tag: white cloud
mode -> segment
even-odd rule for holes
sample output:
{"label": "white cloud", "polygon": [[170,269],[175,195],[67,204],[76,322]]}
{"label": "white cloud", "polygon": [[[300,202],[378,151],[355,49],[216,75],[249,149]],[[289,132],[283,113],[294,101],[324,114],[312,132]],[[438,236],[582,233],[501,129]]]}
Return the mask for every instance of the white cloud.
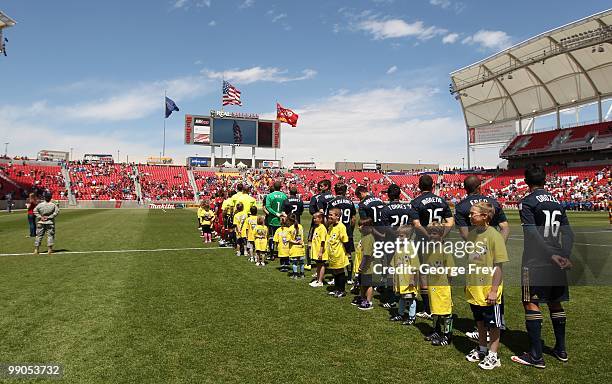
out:
{"label": "white cloud", "polygon": [[[299,108],[294,106],[296,112],[300,115],[298,125],[295,129],[283,126],[282,138],[283,156],[290,161],[307,161],[314,156],[316,161],[325,162],[340,161],[344,158],[366,161],[409,162],[416,163],[420,159],[423,163],[460,164],[465,145],[465,129],[463,121],[460,116],[448,117],[436,112],[436,89],[427,87],[406,88],[396,87],[394,88],[380,88],[357,92],[342,91]],[[411,139],[418,136],[418,145],[411,145]],[[316,148],[314,155],[312,148]]]}
{"label": "white cloud", "polygon": [[216,25],[216,21],[215,20],[211,20],[208,24],[208,26],[212,27]]}
{"label": "white cloud", "polygon": [[211,5],[211,1],[213,0],[175,0],[173,6],[174,8],[183,9],[188,9],[192,6],[201,7],[205,7],[203,6],[210,7]]}
{"label": "white cloud", "polygon": [[283,13],[281,13],[276,15],[272,18],[272,22],[274,23],[282,19],[287,17],[287,14]]}
{"label": "white cloud", "polygon": [[239,8],[242,9],[248,8],[253,6],[255,2],[255,0],[244,0],[244,2],[240,4]]}
{"label": "white cloud", "polygon": [[313,78],[318,73],[312,69],[304,69],[301,76],[290,77],[286,75],[288,71],[273,67],[268,67],[264,68],[257,66],[241,70],[239,69],[234,69],[223,71],[213,71],[205,69],[201,72],[210,79],[220,79],[224,78],[229,81],[236,81],[237,83],[246,84],[252,83],[260,81],[265,81],[281,83],[293,81],[305,80]]}
{"label": "white cloud", "polygon": [[388,74],[392,74],[396,72],[398,68],[397,66],[393,65],[393,66],[389,68],[386,72]]}
{"label": "white cloud", "polygon": [[87,123],[137,120],[160,112],[163,106],[163,99],[164,89],[176,101],[183,99],[188,99],[211,92],[215,89],[208,78],[201,76],[189,76],[174,79],[136,84],[128,87],[117,84],[111,84],[104,82],[87,81],[75,83],[66,87],[65,90],[72,89],[78,90],[79,84],[87,84],[88,90],[93,91],[98,90],[102,93],[108,93],[108,89],[112,89],[111,96],[78,102],[70,105],[51,105],[45,100],[37,101],[28,106],[6,106],[0,109],[0,115],[7,119],[24,120],[35,118],[50,119],[54,121],[82,121]]}
{"label": "white cloud", "polygon": [[459,34],[455,33],[451,33],[443,37],[442,42],[445,44],[452,44],[456,42],[459,36]]}
{"label": "white cloud", "polygon": [[435,6],[439,6],[444,9],[446,9],[450,7],[451,5],[451,1],[449,0],[430,0],[430,4]]}
{"label": "white cloud", "polygon": [[437,6],[445,10],[452,10],[456,12],[457,13],[459,13],[464,10],[466,5],[463,3],[458,1],[444,0],[430,0],[429,3],[434,6]]}
{"label": "white cloud", "polygon": [[434,26],[425,26],[422,21],[416,21],[412,23],[409,23],[401,19],[390,19],[384,20],[372,18],[359,22],[357,28],[368,32],[376,39],[383,39],[407,37],[415,37],[421,40],[427,40],[438,35],[448,32],[444,29],[438,28]]}
{"label": "white cloud", "polygon": [[486,50],[502,50],[511,46],[512,44],[512,39],[506,32],[502,31],[479,30],[479,31],[472,35],[467,37],[462,40],[462,44],[474,45],[478,45],[481,49]]}

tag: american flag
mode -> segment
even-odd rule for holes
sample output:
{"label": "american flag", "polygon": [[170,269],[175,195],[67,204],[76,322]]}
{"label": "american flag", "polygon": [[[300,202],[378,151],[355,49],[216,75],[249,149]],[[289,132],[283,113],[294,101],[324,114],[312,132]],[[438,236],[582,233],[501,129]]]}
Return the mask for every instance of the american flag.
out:
{"label": "american flag", "polygon": [[241,92],[227,81],[223,81],[223,106],[228,105],[236,105],[241,106],[242,104],[240,98]]}

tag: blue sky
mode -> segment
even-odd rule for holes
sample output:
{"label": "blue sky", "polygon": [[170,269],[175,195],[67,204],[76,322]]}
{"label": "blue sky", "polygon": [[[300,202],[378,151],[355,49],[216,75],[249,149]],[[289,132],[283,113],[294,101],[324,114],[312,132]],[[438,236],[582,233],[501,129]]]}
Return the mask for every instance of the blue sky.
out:
{"label": "blue sky", "polygon": [[[39,149],[74,150],[75,158],[91,152],[120,153],[122,159],[142,161],[161,152],[164,89],[182,110],[167,120],[166,152],[181,164],[188,155],[208,155],[208,149],[183,145],[183,113],[206,114],[212,108],[220,108],[222,76],[242,91],[244,106],[225,109],[270,116],[274,114],[276,100],[300,114],[298,128],[283,127],[281,156],[287,161],[308,161],[312,157],[323,162],[348,160],[439,163],[443,166],[458,166],[465,155],[464,121],[458,103],[448,94],[449,73],[532,36],[605,9],[602,1],[529,1],[499,2],[441,0],[271,1],[255,0],[43,1],[3,0],[0,8],[19,23],[5,32],[9,57],[0,57],[0,141],[9,143],[9,154],[34,156]],[[476,151],[473,155],[476,165],[497,165],[497,149]],[[259,150],[258,157],[273,158],[273,150]],[[238,154],[250,159],[250,148],[238,149]]]}

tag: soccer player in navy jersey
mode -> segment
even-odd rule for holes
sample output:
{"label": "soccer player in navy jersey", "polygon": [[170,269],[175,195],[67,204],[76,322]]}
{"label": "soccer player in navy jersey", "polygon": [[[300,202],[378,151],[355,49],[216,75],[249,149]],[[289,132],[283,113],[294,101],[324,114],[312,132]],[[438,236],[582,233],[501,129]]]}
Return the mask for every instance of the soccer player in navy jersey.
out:
{"label": "soccer player in navy jersey", "polygon": [[301,216],[304,210],[304,205],[302,199],[298,196],[298,192],[296,186],[292,186],[289,191],[289,197],[285,200],[284,205],[284,211],[288,216],[293,214],[296,218],[298,224],[301,224]]}
{"label": "soccer player in navy jersey", "polygon": [[498,229],[505,241],[507,241],[510,231],[507,219],[502,207],[496,199],[483,195],[481,191],[481,181],[479,177],[474,175],[470,175],[464,179],[464,188],[467,194],[465,198],[455,205],[455,223],[463,240],[467,238],[471,225],[469,216],[471,207],[475,204],[482,201],[488,202],[494,207],[495,211],[493,218],[489,225]]}
{"label": "soccer player in navy jersey", "polygon": [[335,197],[331,192],[331,181],[327,179],[319,181],[318,188],[320,192],[317,198],[316,203],[317,210],[322,213],[327,217],[329,207],[328,206],[329,202],[333,200]]}
{"label": "soccer player in navy jersey", "polygon": [[345,196],[348,190],[348,186],[343,183],[337,183],[334,187],[334,191],[336,195],[333,199],[329,201],[327,205],[328,209],[336,208],[340,209],[340,220],[346,227],[348,238],[348,242],[344,244],[347,255],[349,259],[349,264],[347,268],[349,279],[348,283],[351,284],[352,276],[352,255],[355,251],[354,239],[353,235],[356,222],[357,211],[353,202]]}
{"label": "soccer player in navy jersey", "polygon": [[526,328],[528,333],[530,346],[529,351],[519,356],[511,356],[513,362],[545,369],[545,364],[542,353],[543,344],[541,340],[541,332],[543,319],[539,304],[545,303],[548,305],[556,342],[552,350],[555,357],[562,362],[568,362],[565,341],[566,315],[560,302],[569,301],[569,291],[566,272],[572,265],[570,258],[574,237],[564,208],[554,196],[544,189],[546,174],[542,167],[534,166],[525,169],[525,182],[531,192],[520,201],[519,210],[524,236],[524,247],[522,261],[522,299],[525,311]]}
{"label": "soccer player in navy jersey", "polygon": [[[449,232],[454,224],[453,215],[447,202],[442,198],[433,193],[434,182],[432,177],[427,174],[420,176],[418,185],[421,194],[411,201],[411,205],[418,215],[413,221],[416,233],[416,240],[420,242],[428,241],[428,234],[426,228],[430,223],[435,222],[443,224],[444,228],[443,239]],[[424,276],[420,278],[420,292],[422,300],[422,310],[416,314],[420,318],[431,319],[429,304],[429,298],[426,279]],[[419,252],[420,262],[424,262],[422,252]]]}
{"label": "soccer player in navy jersey", "polygon": [[[359,206],[358,204],[360,218],[364,218],[368,217],[372,219],[374,227],[382,226],[382,215],[381,217],[382,210],[385,205],[383,201],[369,193],[365,186],[360,185],[356,188],[355,193],[356,197],[360,200]],[[375,237],[377,237],[375,232]]]}

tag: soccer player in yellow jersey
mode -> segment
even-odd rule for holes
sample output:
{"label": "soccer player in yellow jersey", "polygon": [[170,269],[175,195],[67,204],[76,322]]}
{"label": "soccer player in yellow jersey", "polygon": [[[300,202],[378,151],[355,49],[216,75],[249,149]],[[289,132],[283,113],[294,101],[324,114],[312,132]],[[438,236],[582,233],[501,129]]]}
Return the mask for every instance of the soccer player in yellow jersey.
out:
{"label": "soccer player in yellow jersey", "polygon": [[[504,240],[500,233],[488,225],[495,212],[493,206],[487,202],[480,202],[473,205],[470,210],[470,221],[474,227],[470,232],[466,240],[474,244],[475,252],[468,255],[468,275],[466,281],[466,298],[472,310],[474,318],[477,324],[479,335],[479,347],[466,355],[466,359],[471,362],[479,362],[479,367],[486,370],[490,370],[502,366],[497,354],[499,346],[501,320],[500,305],[503,286],[503,280],[502,265],[509,260]],[[487,327],[489,332],[490,343],[487,343]]]}
{"label": "soccer player in yellow jersey", "polygon": [[203,200],[200,205],[198,209],[197,214],[199,220],[200,228],[204,243],[208,243],[212,242],[212,224],[215,218],[214,213],[210,208],[210,202],[207,200]]}
{"label": "soccer player in yellow jersey", "polygon": [[311,261],[314,261],[316,265],[316,278],[309,285],[312,287],[323,287],[324,285],[323,281],[325,273],[325,265],[328,259],[325,245],[327,236],[327,230],[324,224],[324,215],[319,212],[313,213],[313,228],[311,231],[312,235],[311,240],[310,253]]}
{"label": "soccer player in yellow jersey", "polygon": [[372,262],[374,247],[374,234],[373,221],[371,217],[360,218],[359,225],[359,229],[362,236],[356,247],[353,270],[355,274],[355,280],[359,286],[361,296],[357,296],[350,304],[355,305],[361,310],[369,310],[373,309],[372,299],[373,295],[372,278],[373,269]]}
{"label": "soccer player in yellow jersey", "polygon": [[304,233],[302,225],[298,223],[295,215],[291,214],[286,219],[287,225],[289,229],[290,256],[290,260],[292,268],[292,279],[299,279],[304,278],[304,260],[305,254],[304,237]]}
{"label": "soccer player in yellow jersey", "polygon": [[340,222],[341,211],[337,208],[333,208],[328,211],[328,231],[326,243],[326,248],[328,256],[328,266],[334,276],[334,290],[329,292],[329,295],[333,295],[337,298],[341,298],[346,296],[345,288],[346,280],[345,268],[349,263],[344,244],[349,241],[345,225]]}
{"label": "soccer player in yellow jersey", "polygon": [[289,238],[289,228],[285,217],[281,215],[281,226],[276,230],[274,234],[273,241],[276,245],[276,249],[278,250],[278,256],[280,264],[280,272],[288,272],[289,268],[290,247]]}
{"label": "soccer player in yellow jersey", "polygon": [[454,259],[452,253],[444,252],[442,240],[445,233],[444,223],[432,222],[427,228],[429,240],[424,259],[427,266],[431,269],[431,273],[427,274],[428,294],[429,303],[433,322],[433,333],[425,339],[435,346],[441,346],[448,345],[452,339],[452,327],[453,323],[452,312],[453,304],[452,299],[450,282],[451,278],[449,269],[455,267]]}
{"label": "soccer player in yellow jersey", "polygon": [[265,224],[265,216],[257,216],[257,225],[254,231],[254,238],[256,258],[256,265],[261,267],[265,266],[265,256],[267,252],[268,244],[268,228]]}
{"label": "soccer player in yellow jersey", "polygon": [[233,218],[234,232],[236,237],[236,241],[237,251],[236,255],[239,256],[245,255],[245,244],[246,238],[242,237],[243,233],[243,227],[246,223],[247,213],[243,211],[242,203],[237,203],[235,208],[237,213],[235,213]]}
{"label": "soccer player in yellow jersey", "polygon": [[[418,274],[419,262],[418,255],[411,242],[408,242],[409,238],[412,233],[412,228],[406,225],[401,225],[397,231],[397,237],[402,245],[396,252],[391,261],[391,265],[395,268],[393,275],[393,282],[395,295],[399,296],[398,311],[396,315],[390,317],[390,321],[401,321],[405,325],[411,325],[415,323],[416,309],[416,300],[418,292]],[[404,250],[404,241],[406,241],[407,246]],[[406,317],[406,309],[408,313]]]}
{"label": "soccer player in yellow jersey", "polygon": [[255,262],[255,229],[257,225],[257,206],[251,206],[249,211],[250,215],[247,218],[246,223],[244,227],[245,236],[247,240],[247,250],[249,257],[249,262]]}

